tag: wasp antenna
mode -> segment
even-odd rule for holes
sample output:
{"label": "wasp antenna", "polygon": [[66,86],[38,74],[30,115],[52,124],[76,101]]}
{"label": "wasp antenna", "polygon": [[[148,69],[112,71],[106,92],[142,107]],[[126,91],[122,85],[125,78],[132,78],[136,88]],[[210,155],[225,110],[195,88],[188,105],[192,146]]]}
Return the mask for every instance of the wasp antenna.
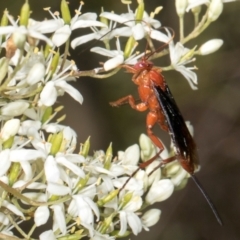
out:
{"label": "wasp antenna", "polygon": [[223,223],[215,207],[210,198],[207,194],[198,180],[194,175],[191,175],[191,177],[194,182],[203,195],[211,209],[216,219],[221,226],[223,226]]}

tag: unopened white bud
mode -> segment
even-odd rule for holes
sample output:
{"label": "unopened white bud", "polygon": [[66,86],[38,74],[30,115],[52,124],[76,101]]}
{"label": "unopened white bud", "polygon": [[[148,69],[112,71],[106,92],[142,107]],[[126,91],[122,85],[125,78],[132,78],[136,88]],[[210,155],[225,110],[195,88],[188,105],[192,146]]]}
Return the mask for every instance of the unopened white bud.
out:
{"label": "unopened white bud", "polygon": [[20,26],[17,31],[15,31],[12,35],[12,37],[14,44],[18,47],[16,48],[23,49],[26,41],[27,34],[27,30],[25,26]]}
{"label": "unopened white bud", "polygon": [[165,200],[170,197],[174,190],[174,186],[171,180],[168,179],[164,179],[153,183],[145,199],[147,203],[151,205],[156,202],[160,202]]}
{"label": "unopened white bud", "polygon": [[208,13],[208,20],[212,22],[213,21],[214,21],[219,17],[222,12],[223,8],[223,4],[222,0],[212,0],[209,6]]}
{"label": "unopened white bud", "polygon": [[29,85],[32,85],[38,82],[43,79],[43,78],[45,74],[45,68],[43,64],[41,63],[35,63],[30,70],[27,76],[27,79],[26,80]]}
{"label": "unopened white bud", "polygon": [[12,136],[13,136],[18,132],[20,125],[20,120],[18,119],[11,119],[6,122],[1,130],[0,136],[3,141],[7,140]]}
{"label": "unopened white bud", "polygon": [[185,13],[188,3],[188,0],[175,0],[175,3],[176,11],[179,17],[182,17]]}
{"label": "unopened white bud", "polygon": [[141,219],[142,219],[143,224],[148,227],[150,227],[154,225],[159,221],[161,213],[161,210],[157,209],[151,209],[149,210],[143,215]]}
{"label": "unopened white bud", "polygon": [[214,39],[210,40],[205,43],[201,46],[200,47],[198,51],[200,55],[205,55],[210,54],[216,51],[222,46],[223,42],[223,40],[219,39]]}
{"label": "unopened white bud", "polygon": [[6,116],[10,116],[15,117],[13,116],[18,116],[24,113],[25,110],[29,107],[29,103],[22,101],[14,101],[16,102],[12,102],[2,107],[1,112],[1,114]]}

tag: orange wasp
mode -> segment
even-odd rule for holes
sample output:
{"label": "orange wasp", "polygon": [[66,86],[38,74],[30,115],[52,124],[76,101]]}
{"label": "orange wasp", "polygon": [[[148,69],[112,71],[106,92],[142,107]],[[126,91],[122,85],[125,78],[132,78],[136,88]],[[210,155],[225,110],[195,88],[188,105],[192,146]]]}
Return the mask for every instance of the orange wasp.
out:
{"label": "orange wasp", "polygon": [[[174,160],[178,160],[180,164],[189,174],[207,201],[212,211],[221,226],[222,222],[218,213],[210,199],[194,175],[194,173],[198,167],[198,157],[196,145],[177,106],[177,105],[163,76],[160,68],[154,67],[153,63],[144,58],[133,66],[123,65],[122,67],[126,68],[128,72],[133,74],[132,80],[138,87],[138,92],[141,102],[136,104],[134,97],[131,95],[126,96],[114,102],[111,102],[110,105],[115,107],[127,103],[134,109],[138,111],[144,111],[149,110],[146,119],[146,126],[148,135],[152,141],[160,150],[158,154],[162,152],[165,147],[158,137],[154,135],[152,129],[157,122],[163,130],[168,132],[173,143],[173,145],[175,156],[162,160],[157,168]],[[132,176],[141,168],[145,168],[156,159],[156,156],[145,162],[140,164],[139,168],[132,174]],[[127,184],[127,180],[123,187]]]}

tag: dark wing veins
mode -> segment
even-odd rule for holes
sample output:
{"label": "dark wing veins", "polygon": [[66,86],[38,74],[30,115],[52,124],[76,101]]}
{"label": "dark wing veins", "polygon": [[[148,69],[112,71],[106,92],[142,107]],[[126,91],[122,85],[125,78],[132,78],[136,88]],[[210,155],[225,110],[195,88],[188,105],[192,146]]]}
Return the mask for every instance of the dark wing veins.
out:
{"label": "dark wing veins", "polygon": [[154,91],[160,105],[164,114],[169,129],[169,133],[171,137],[173,143],[176,149],[175,150],[176,155],[181,157],[188,161],[192,161],[197,164],[198,160],[198,159],[196,151],[196,146],[194,141],[188,129],[182,116],[170,91],[170,90],[166,84],[164,92],[159,86],[153,86]]}

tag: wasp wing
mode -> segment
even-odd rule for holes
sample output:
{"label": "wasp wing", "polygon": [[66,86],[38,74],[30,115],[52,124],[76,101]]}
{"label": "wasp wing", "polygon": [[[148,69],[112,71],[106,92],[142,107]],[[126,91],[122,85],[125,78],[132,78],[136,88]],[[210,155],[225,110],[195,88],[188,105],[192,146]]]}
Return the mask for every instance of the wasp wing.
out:
{"label": "wasp wing", "polygon": [[190,173],[193,173],[195,168],[198,163],[198,159],[195,142],[194,141],[179,110],[175,101],[167,85],[166,84],[164,92],[160,86],[154,86],[154,91],[163,112],[169,131],[170,136],[174,146],[174,149],[177,159],[181,161],[187,161],[187,165],[191,167],[192,170],[186,170]]}

